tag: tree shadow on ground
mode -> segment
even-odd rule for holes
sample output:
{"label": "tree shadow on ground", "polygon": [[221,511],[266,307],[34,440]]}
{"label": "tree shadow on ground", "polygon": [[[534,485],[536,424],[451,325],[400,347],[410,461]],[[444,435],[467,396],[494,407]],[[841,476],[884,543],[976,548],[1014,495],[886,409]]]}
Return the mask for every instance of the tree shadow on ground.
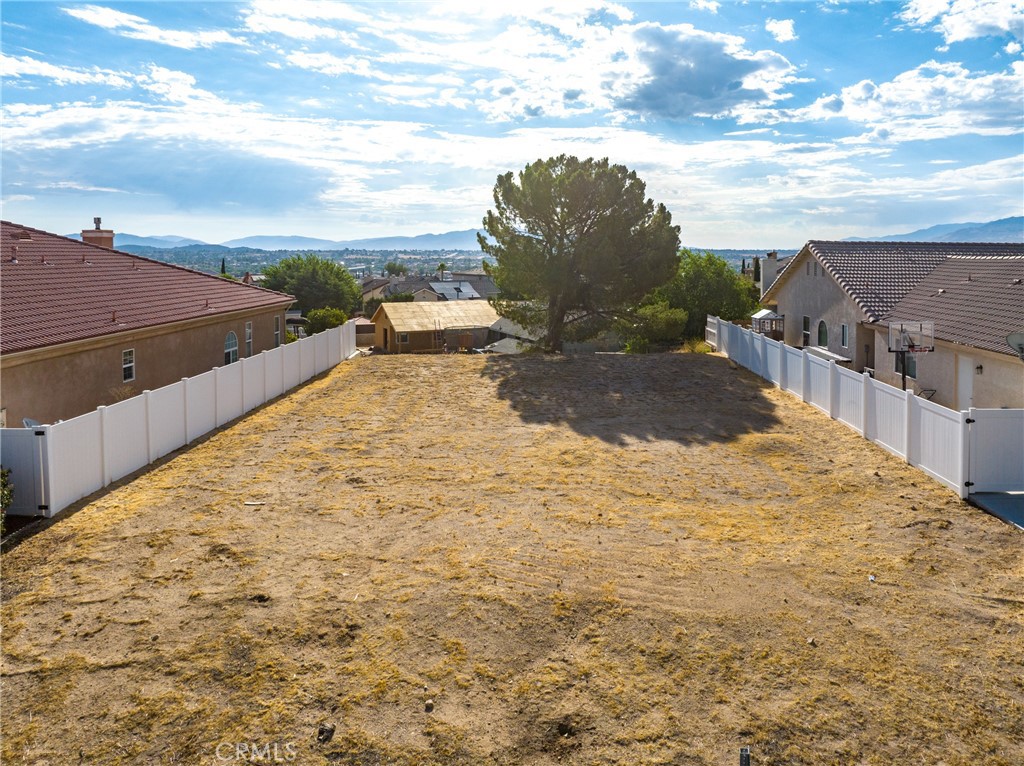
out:
{"label": "tree shadow on ground", "polygon": [[685,444],[729,441],[743,434],[768,430],[780,423],[774,412],[774,403],[764,395],[771,384],[744,370],[734,368],[727,359],[706,354],[674,353],[645,355],[604,354],[561,356],[522,355],[489,357],[481,374],[496,383],[499,399],[506,400],[525,423],[564,424],[580,434],[595,437],[612,444],[623,445],[630,440],[648,441],[669,440]]}

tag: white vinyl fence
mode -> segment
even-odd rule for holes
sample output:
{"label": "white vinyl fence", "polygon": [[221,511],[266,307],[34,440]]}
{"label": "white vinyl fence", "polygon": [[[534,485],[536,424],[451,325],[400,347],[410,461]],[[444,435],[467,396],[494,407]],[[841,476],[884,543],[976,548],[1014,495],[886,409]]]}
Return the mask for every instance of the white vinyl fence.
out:
{"label": "white vinyl fence", "polygon": [[713,316],[707,316],[706,341],[728,358],[797,396],[959,493],[961,498],[976,492],[1024,491],[1024,410],[999,409],[954,411],[878,381],[865,372],[860,374]]}
{"label": "white vinyl fence", "polygon": [[9,468],[16,495],[8,514],[53,516],[69,505],[160,458],[346,360],[356,353],[355,322],[346,324],[202,374],[59,423],[31,428],[0,428],[0,457],[5,468]]}

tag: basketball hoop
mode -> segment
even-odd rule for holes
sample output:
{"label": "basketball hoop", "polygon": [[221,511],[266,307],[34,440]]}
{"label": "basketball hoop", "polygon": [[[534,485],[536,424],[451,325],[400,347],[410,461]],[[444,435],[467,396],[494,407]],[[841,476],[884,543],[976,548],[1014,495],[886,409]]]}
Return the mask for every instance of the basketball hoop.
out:
{"label": "basketball hoop", "polygon": [[896,320],[889,323],[888,342],[888,351],[897,355],[898,369],[901,373],[902,387],[906,391],[907,365],[906,358],[907,354],[918,355],[934,351],[934,321],[912,321]]}

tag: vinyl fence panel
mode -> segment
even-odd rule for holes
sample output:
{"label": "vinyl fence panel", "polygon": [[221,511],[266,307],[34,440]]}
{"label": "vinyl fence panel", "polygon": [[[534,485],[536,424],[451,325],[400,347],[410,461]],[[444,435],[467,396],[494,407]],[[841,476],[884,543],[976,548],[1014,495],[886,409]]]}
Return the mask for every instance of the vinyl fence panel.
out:
{"label": "vinyl fence panel", "polygon": [[832,372],[836,379],[832,391],[837,400],[833,404],[833,413],[837,419],[854,429],[863,432],[863,414],[864,384],[862,375],[833,364]]}
{"label": "vinyl fence panel", "polygon": [[184,413],[186,404],[185,399],[186,384],[183,380],[168,386],[148,392],[149,441],[151,461],[157,459],[179,448],[188,442]]}
{"label": "vinyl fence panel", "polygon": [[265,390],[268,401],[284,393],[285,389],[284,384],[284,347],[280,346],[274,349],[262,352],[264,359]]}
{"label": "vinyl fence panel", "polygon": [[784,346],[779,342],[768,338],[764,338],[765,350],[765,364],[763,376],[777,386],[781,386],[782,376],[782,355]]}
{"label": "vinyl fence panel", "polygon": [[214,369],[217,388],[216,398],[217,408],[217,427],[223,425],[239,417],[244,414],[243,401],[243,381],[242,374],[243,368],[241,363],[236,362],[226,366]]}
{"label": "vinyl fence panel", "polygon": [[104,428],[102,411],[98,410],[51,426],[48,430],[49,511],[44,515],[51,516],[74,502],[106,486],[110,481],[104,459]]}
{"label": "vinyl fence panel", "polygon": [[104,457],[107,483],[115,481],[141,468],[149,462],[148,451],[148,439],[145,426],[146,414],[144,397],[137,396],[110,406],[100,409],[103,432]]}
{"label": "vinyl fence panel", "polygon": [[242,395],[242,404],[244,412],[248,412],[263,404],[266,400],[265,389],[266,378],[264,368],[266,359],[260,354],[241,360],[243,386]]}
{"label": "vinyl fence panel", "polygon": [[315,376],[316,372],[316,356],[315,339],[311,337],[301,339],[298,343],[300,344],[300,382],[305,382]]}
{"label": "vinyl fence panel", "polygon": [[784,349],[783,366],[783,373],[785,381],[785,390],[797,395],[802,395],[804,383],[803,382],[803,360],[804,352],[785,345]]}
{"label": "vinyl fence panel", "polygon": [[46,477],[45,467],[48,432],[49,426],[40,428],[5,428],[0,431],[0,454],[4,468],[11,471],[11,478],[15,489],[12,506],[7,509],[7,514],[32,516],[40,514],[40,508],[49,504],[48,489],[44,484]]}
{"label": "vinyl fence panel", "polygon": [[282,347],[284,355],[284,386],[285,390],[289,390],[302,382],[302,369],[300,360],[302,352],[302,348],[301,341],[295,341]]}
{"label": "vinyl fence panel", "polygon": [[186,404],[187,438],[189,442],[216,428],[218,424],[217,419],[217,396],[216,369],[186,380]]}
{"label": "vinyl fence panel", "polygon": [[805,368],[809,377],[805,384],[805,400],[809,403],[828,413],[830,404],[830,388],[831,384],[829,370],[829,362],[810,355],[806,357],[807,364]]}
{"label": "vinyl fence panel", "polygon": [[911,408],[908,462],[938,481],[965,496],[963,471],[966,427],[966,414],[951,410],[924,399],[913,396],[907,400]]}
{"label": "vinyl fence panel", "polygon": [[1024,491],[1024,410],[971,409],[968,414],[970,420],[969,443],[969,477],[972,484],[970,492],[997,492]]}
{"label": "vinyl fence panel", "polygon": [[907,393],[872,380],[872,393],[869,411],[869,419],[873,426],[872,432],[874,436],[871,440],[900,457],[906,457],[907,425]]}

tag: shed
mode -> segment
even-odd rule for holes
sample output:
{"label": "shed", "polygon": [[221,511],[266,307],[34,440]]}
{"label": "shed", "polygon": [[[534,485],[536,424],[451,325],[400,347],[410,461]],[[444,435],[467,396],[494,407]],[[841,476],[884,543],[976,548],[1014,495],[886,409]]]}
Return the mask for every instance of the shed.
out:
{"label": "shed", "polygon": [[497,313],[488,302],[481,300],[458,301],[382,303],[373,315],[375,330],[375,347],[391,353],[441,353],[447,345],[448,350],[484,346],[490,339],[490,328],[498,319]]}

